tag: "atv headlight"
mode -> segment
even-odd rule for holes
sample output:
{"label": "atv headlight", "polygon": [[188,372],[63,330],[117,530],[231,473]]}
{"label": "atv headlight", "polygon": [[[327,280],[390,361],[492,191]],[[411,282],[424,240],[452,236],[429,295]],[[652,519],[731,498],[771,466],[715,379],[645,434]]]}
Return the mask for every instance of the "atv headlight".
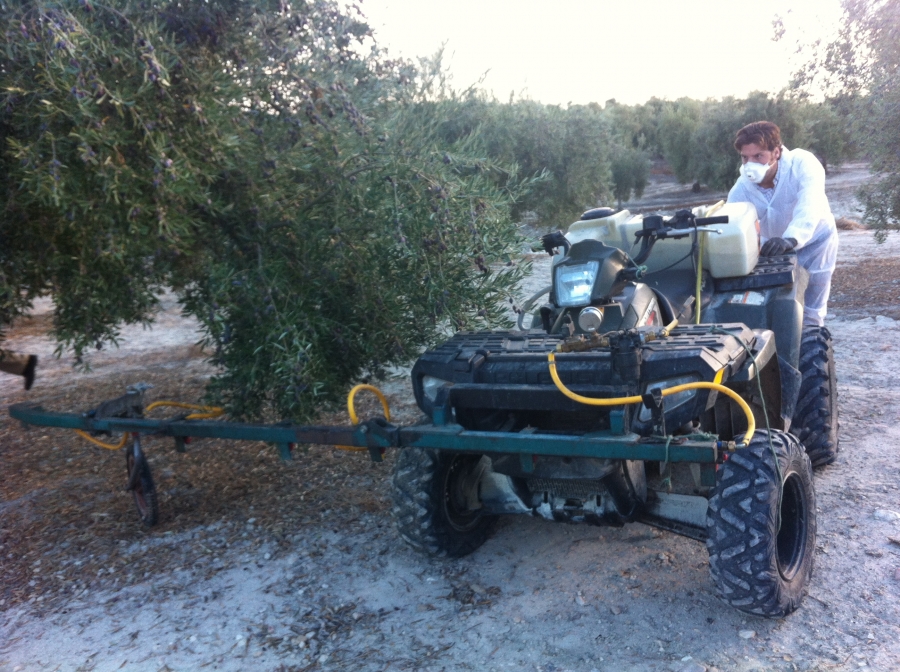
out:
{"label": "atv headlight", "polygon": [[559,265],[555,270],[556,297],[559,306],[568,307],[589,304],[594,283],[598,274],[599,262],[595,260],[583,264],[571,265]]}
{"label": "atv headlight", "polygon": [[593,332],[598,330],[603,321],[604,315],[603,309],[594,306],[590,306],[581,310],[578,319],[578,324],[581,329],[586,332]]}
{"label": "atv headlight", "polygon": [[[683,405],[692,399],[696,395],[697,389],[692,389],[679,392],[664,397],[664,408],[667,413]],[[647,384],[645,388],[645,393],[652,389],[657,388],[664,390],[673,387],[697,381],[697,376],[688,375],[675,378],[658,381]],[[645,405],[642,405],[638,417],[639,421],[644,422],[649,421],[652,417],[652,410]]]}
{"label": "atv headlight", "polygon": [[443,387],[448,387],[452,386],[452,382],[426,375],[422,377],[422,389],[425,397],[432,402],[435,401],[439,390]]}

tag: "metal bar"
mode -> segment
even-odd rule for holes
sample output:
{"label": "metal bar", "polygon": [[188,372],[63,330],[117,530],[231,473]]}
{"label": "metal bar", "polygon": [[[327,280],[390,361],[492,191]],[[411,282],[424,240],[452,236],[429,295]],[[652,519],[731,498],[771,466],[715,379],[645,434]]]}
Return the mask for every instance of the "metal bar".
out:
{"label": "metal bar", "polygon": [[135,432],[168,436],[263,441],[279,444],[299,443],[332,444],[368,447],[374,459],[384,447],[420,447],[469,452],[584,457],[681,462],[715,463],[719,459],[715,440],[660,443],[648,442],[637,434],[601,432],[580,436],[520,432],[516,433],[467,431],[458,425],[416,425],[408,427],[396,427],[383,421],[372,421],[352,427],[272,425],[208,421],[175,421],[117,418],[93,419],[76,414],[52,413],[30,404],[16,404],[9,408],[10,416],[27,424],[94,431]]}
{"label": "metal bar", "polygon": [[78,429],[87,430],[86,418],[80,415],[48,412],[39,406],[27,403],[20,403],[9,406],[9,412],[10,416],[28,425],[55,427],[67,429]]}
{"label": "metal bar", "polygon": [[655,443],[644,442],[639,435],[632,433],[621,435],[599,433],[580,436],[547,434],[535,434],[468,431],[457,425],[437,426],[417,425],[400,429],[399,447],[421,447],[482,453],[524,454],[679,462],[716,462],[718,458],[717,441],[686,441],[680,444],[673,440],[667,447],[665,442]]}
{"label": "metal bar", "polygon": [[28,425],[45,426],[89,431],[136,432],[177,437],[210,438],[262,441],[277,443],[313,443],[350,445],[364,447],[368,446],[365,426],[351,427],[279,425],[207,421],[190,421],[186,420],[172,421],[149,419],[121,418],[89,418],[79,414],[49,412],[40,407],[29,404],[16,404],[9,407],[10,416]]}
{"label": "metal bar", "polygon": [[293,460],[292,451],[292,443],[279,443],[278,446],[279,451],[279,455],[282,461],[287,462]]}

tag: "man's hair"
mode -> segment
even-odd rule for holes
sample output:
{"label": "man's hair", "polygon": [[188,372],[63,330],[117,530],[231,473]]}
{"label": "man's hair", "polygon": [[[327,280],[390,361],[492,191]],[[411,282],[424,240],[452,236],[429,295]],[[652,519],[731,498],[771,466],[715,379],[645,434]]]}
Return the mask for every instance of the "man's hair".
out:
{"label": "man's hair", "polygon": [[771,151],[782,146],[781,136],[779,127],[774,123],[766,121],[758,121],[747,125],[740,129],[737,134],[734,142],[734,146],[739,152],[746,144],[756,144],[765,150]]}

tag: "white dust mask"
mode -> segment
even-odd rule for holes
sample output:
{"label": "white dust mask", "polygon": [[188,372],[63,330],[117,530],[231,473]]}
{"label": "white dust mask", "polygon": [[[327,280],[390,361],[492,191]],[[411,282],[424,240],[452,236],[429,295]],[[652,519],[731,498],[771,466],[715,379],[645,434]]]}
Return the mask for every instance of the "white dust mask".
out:
{"label": "white dust mask", "polygon": [[742,166],[742,172],[752,183],[759,184],[764,180],[766,175],[770,168],[770,164],[763,164],[751,162],[748,162]]}

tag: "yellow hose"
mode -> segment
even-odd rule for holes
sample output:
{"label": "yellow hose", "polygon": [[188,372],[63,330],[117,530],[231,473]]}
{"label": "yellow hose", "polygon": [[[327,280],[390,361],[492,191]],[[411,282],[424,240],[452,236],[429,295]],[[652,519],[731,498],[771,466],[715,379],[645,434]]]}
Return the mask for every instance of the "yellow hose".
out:
{"label": "yellow hose", "polygon": [[[145,410],[148,412],[156,408],[165,406],[199,410],[204,412],[189,414],[185,419],[190,420],[214,418],[224,414],[224,409],[218,407],[204,406],[179,402],[161,400],[154,402],[147,406]],[[100,447],[110,450],[118,450],[124,447],[127,441],[128,433],[124,434],[119,444],[110,444],[99,440],[82,430],[75,430],[76,434]]]}
{"label": "yellow hose", "polygon": [[[729,388],[717,383],[699,381],[676,386],[662,390],[662,395],[667,396],[691,389],[709,389],[718,391],[734,400],[745,414],[748,424],[747,431],[744,437],[743,445],[749,444],[756,430],[756,425],[752,410],[743,398]],[[638,395],[626,397],[601,399],[582,396],[569,390],[562,382],[556,370],[555,353],[549,352],[548,358],[550,373],[553,380],[558,389],[567,397],[577,402],[593,406],[609,406],[642,403],[643,399]]]}
{"label": "yellow hose", "polygon": [[194,413],[185,417],[186,420],[206,419],[218,417],[224,414],[224,409],[217,407],[199,405],[180,402],[160,400],[152,403],[147,406],[145,410],[148,412],[159,407],[173,407],[187,409],[192,409],[202,411],[201,413]]}
{"label": "yellow hose", "polygon": [[659,334],[661,338],[666,338],[670,335],[671,331],[675,329],[678,325],[678,320],[677,318],[663,328]]}
{"label": "yellow hose", "polygon": [[[351,423],[355,425],[360,422],[355,409],[354,400],[357,393],[363,390],[367,390],[374,393],[381,403],[384,412],[384,416],[387,421],[390,421],[390,411],[389,404],[385,396],[377,387],[366,384],[360,384],[353,387],[348,395],[347,404]],[[335,448],[350,452],[364,452],[369,450],[365,447],[336,445]]]}
{"label": "yellow hose", "polygon": [[118,445],[106,443],[95,438],[86,432],[75,429],[75,433],[94,444],[108,450],[118,450],[124,447],[128,438],[128,433],[124,433],[121,440]]}

